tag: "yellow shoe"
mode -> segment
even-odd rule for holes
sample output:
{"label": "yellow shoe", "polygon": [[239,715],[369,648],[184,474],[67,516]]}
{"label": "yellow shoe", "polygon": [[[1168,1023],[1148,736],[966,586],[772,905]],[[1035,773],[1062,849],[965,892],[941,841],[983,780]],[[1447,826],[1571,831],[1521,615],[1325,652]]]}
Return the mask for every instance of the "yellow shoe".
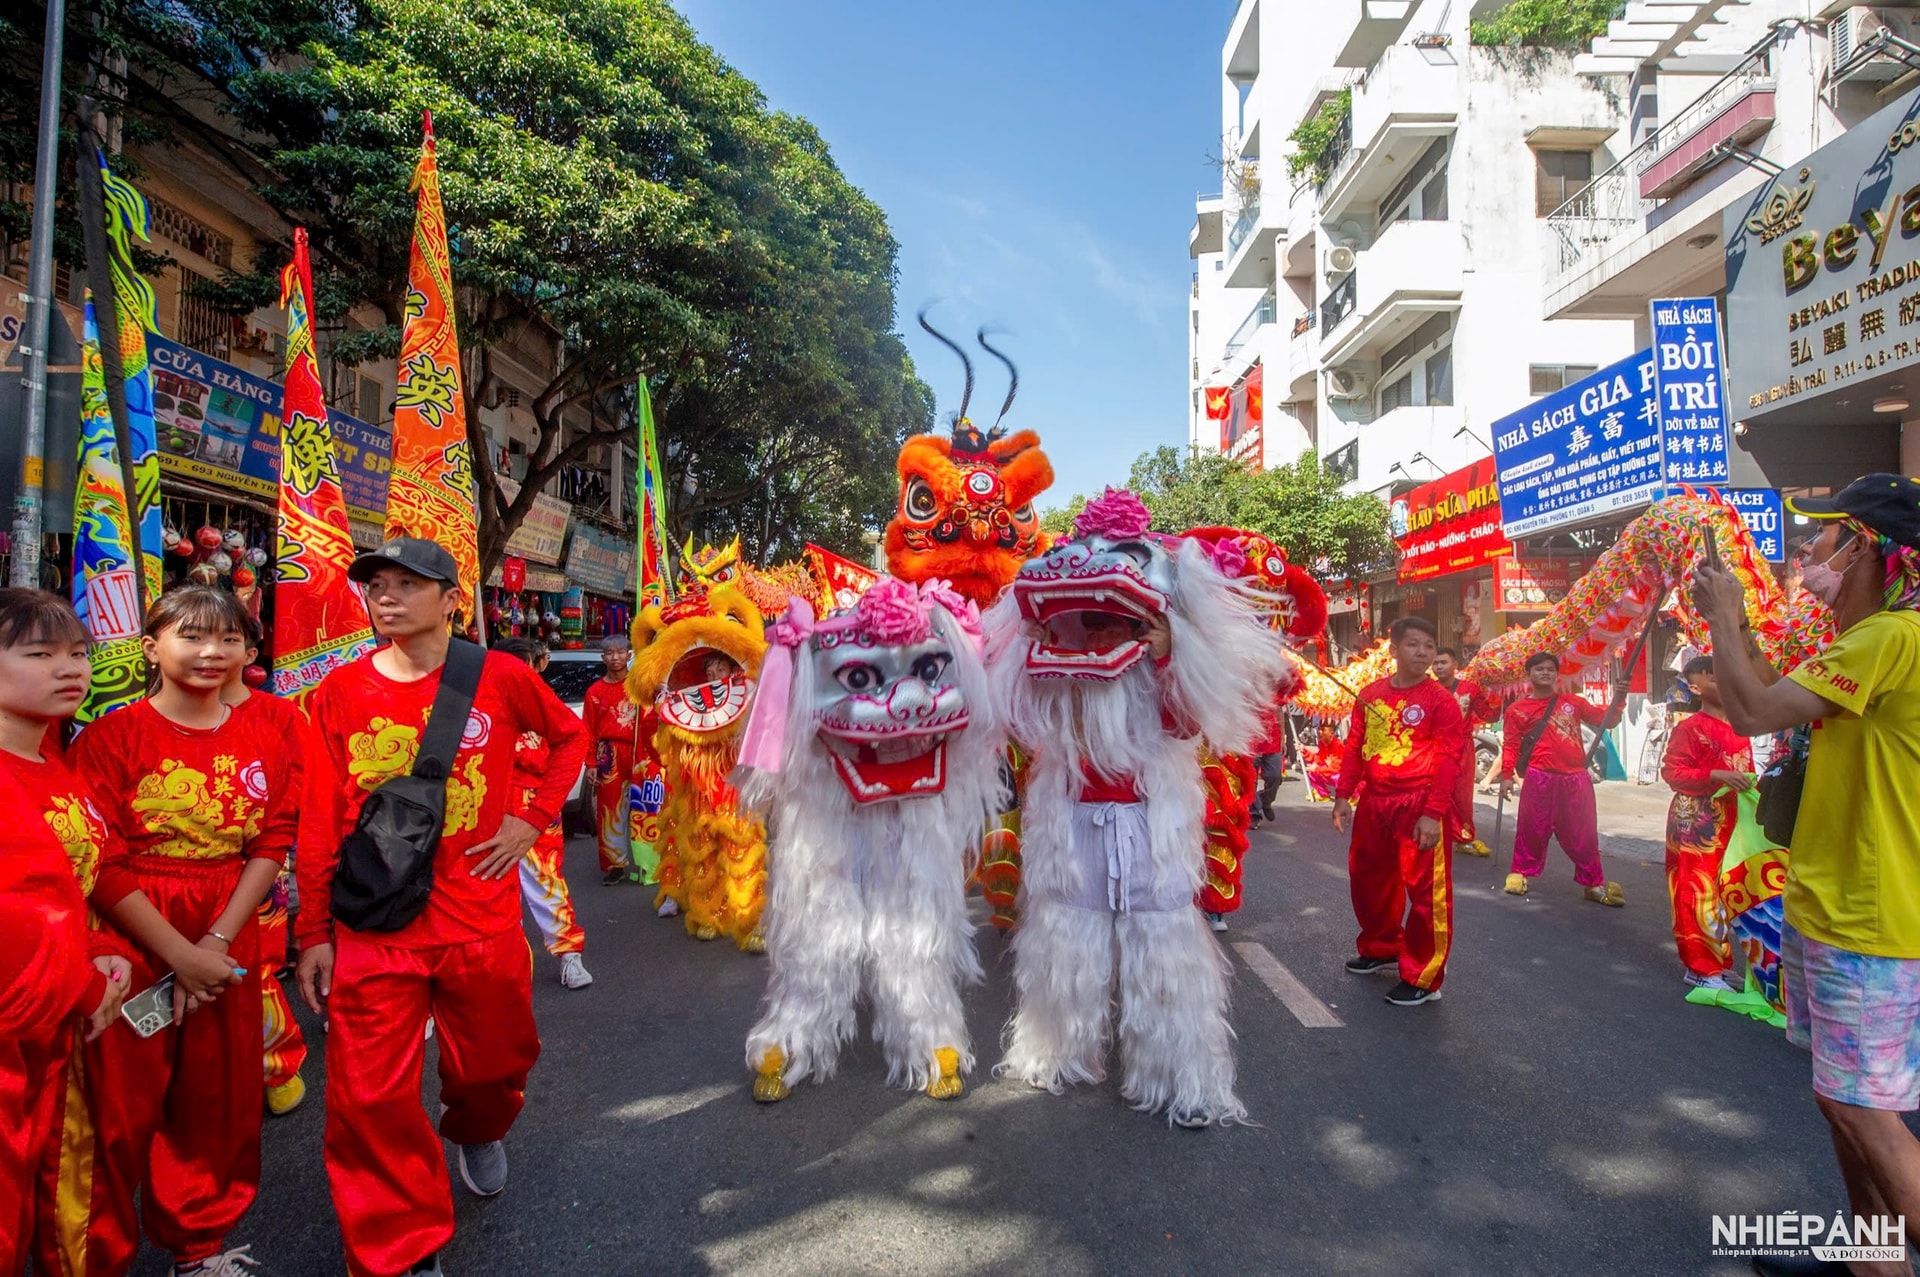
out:
{"label": "yellow shoe", "polygon": [[1473,842],[1457,844],[1455,850],[1459,852],[1476,857],[1489,857],[1491,853],[1489,846],[1476,838]]}
{"label": "yellow shoe", "polygon": [[304,1079],[296,1073],[285,1083],[268,1087],[266,1091],[266,1106],[269,1113],[275,1117],[289,1114],[303,1102],[306,1094]]}
{"label": "yellow shoe", "polygon": [[773,1103],[785,1099],[791,1092],[783,1077],[785,1062],[783,1053],[778,1047],[770,1049],[763,1055],[756,1073],[752,1091],[754,1100],[761,1103]]}
{"label": "yellow shoe", "polygon": [[743,952],[750,954],[766,954],[766,942],[763,934],[760,929],[756,929],[738,941],[738,948]]}
{"label": "yellow shoe", "polygon": [[941,1047],[934,1052],[939,1073],[928,1085],[927,1094],[938,1101],[958,1098],[964,1091],[965,1083],[959,1073],[959,1055],[953,1048]]}
{"label": "yellow shoe", "polygon": [[1528,892],[1528,882],[1524,876],[1516,872],[1507,874],[1504,890],[1507,894],[1518,896],[1525,896]]}
{"label": "yellow shoe", "polygon": [[1591,887],[1583,890],[1583,897],[1587,900],[1610,907],[1624,907],[1624,893],[1618,882],[1608,881],[1601,887]]}

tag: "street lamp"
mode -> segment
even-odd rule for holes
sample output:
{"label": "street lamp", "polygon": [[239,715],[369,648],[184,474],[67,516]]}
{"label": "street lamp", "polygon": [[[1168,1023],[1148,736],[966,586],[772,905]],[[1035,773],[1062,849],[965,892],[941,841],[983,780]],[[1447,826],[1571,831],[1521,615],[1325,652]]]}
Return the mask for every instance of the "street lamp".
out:
{"label": "street lamp", "polygon": [[1410,460],[1419,461],[1423,461],[1435,470],[1437,474],[1444,475],[1446,472],[1436,463],[1422,451],[1417,451],[1411,455]]}
{"label": "street lamp", "polygon": [[1492,453],[1493,449],[1490,443],[1483,439],[1468,426],[1464,424],[1454,432],[1454,438],[1468,437]]}

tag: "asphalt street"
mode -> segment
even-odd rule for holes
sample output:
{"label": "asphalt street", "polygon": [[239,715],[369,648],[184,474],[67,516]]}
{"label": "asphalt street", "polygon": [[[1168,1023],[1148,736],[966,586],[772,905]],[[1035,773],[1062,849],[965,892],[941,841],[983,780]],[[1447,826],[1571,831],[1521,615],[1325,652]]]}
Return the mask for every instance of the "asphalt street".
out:
{"label": "asphalt street", "polygon": [[[1714,1214],[1834,1211],[1844,1199],[1803,1056],[1766,1025],[1685,1003],[1653,843],[1629,838],[1609,858],[1629,902],[1621,911],[1582,902],[1559,853],[1529,899],[1500,895],[1488,860],[1457,860],[1457,939],[1442,1002],[1405,1010],[1382,1001],[1389,981],[1341,970],[1354,945],[1342,842],[1292,783],[1276,826],[1257,832],[1246,870],[1245,908],[1231,919],[1241,1092],[1258,1126],[1189,1133],[1124,1107],[1111,1083],[1055,1098],[976,1072],[967,1095],[948,1104],[885,1088],[877,1053],[857,1044],[834,1080],[766,1108],[750,1101],[742,1047],[763,987],[765,960],[686,938],[678,923],[654,919],[646,890],[599,886],[589,843],[574,839],[569,857],[596,984],[581,993],[559,988],[554,960],[536,952],[536,1008],[545,1044],[524,1115],[510,1137],[511,1183],[499,1198],[480,1202],[456,1187],[458,1231],[444,1258],[449,1275],[933,1273],[1673,1274],[1746,1273],[1745,1261],[1711,1258]],[[323,1071],[316,1050],[304,1108],[267,1126],[261,1197],[238,1233],[268,1275],[338,1274],[344,1268],[319,1152]],[[974,1042],[987,1063],[1010,1007],[1003,938],[984,929],[979,941],[989,981],[971,995]],[[165,1273],[161,1256],[148,1252],[138,1272]]]}

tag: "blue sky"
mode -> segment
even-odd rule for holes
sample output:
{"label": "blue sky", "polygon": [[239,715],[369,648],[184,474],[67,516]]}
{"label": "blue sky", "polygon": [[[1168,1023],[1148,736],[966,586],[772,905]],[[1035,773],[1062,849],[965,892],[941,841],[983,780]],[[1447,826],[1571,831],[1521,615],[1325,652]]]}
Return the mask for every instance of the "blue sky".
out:
{"label": "blue sky", "polygon": [[[918,329],[912,317],[923,303],[942,298],[933,322],[957,337],[986,324],[1007,330],[1000,342],[1021,368],[1022,388],[1008,423],[1040,431],[1058,478],[1043,507],[1123,479],[1138,452],[1186,441],[1188,236],[1196,191],[1220,186],[1207,157],[1218,150],[1220,47],[1233,10],[1228,0],[977,0],[966,4],[864,0],[675,0],[706,42],[759,84],[773,106],[813,120],[849,178],[885,209],[900,246],[899,321],[921,375],[936,391],[942,419],[957,406],[962,380],[957,360]],[[990,421],[1004,392],[1004,370],[986,359],[970,416]]]}

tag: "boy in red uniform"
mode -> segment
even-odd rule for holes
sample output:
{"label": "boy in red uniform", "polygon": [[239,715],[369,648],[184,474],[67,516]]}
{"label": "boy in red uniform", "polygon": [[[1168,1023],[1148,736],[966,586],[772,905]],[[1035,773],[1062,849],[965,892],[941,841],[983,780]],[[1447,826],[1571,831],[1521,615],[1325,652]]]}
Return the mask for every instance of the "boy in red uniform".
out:
{"label": "boy in red uniform", "polygon": [[86,1080],[94,1111],[93,1129],[62,1132],[62,1165],[90,1168],[90,1194],[62,1203],[54,1224],[63,1254],[84,1246],[84,1273],[124,1273],[138,1251],[141,1232],[173,1256],[175,1277],[231,1277],[246,1250],[224,1251],[224,1241],[256,1198],[260,1163],[262,1010],[257,912],[293,847],[303,766],[300,744],[258,714],[239,714],[221,698],[229,673],[245,657],[246,613],[235,597],[210,586],[184,586],[162,595],[148,609],[142,646],[159,682],[150,697],[93,722],[76,738],[71,759],[111,830],[92,900],[133,941],[133,990],[143,991],[173,972],[174,1022],[145,1038],[126,1023],[113,1025],[86,1054]]}
{"label": "boy in red uniform", "polygon": [[1454,648],[1442,647],[1433,664],[1434,679],[1456,700],[1464,720],[1465,748],[1456,780],[1454,808],[1447,837],[1455,852],[1484,857],[1490,856],[1490,849],[1477,838],[1474,807],[1475,759],[1474,728],[1499,714],[1490,698],[1478,684],[1459,675],[1459,655]]}
{"label": "boy in red uniform", "polygon": [[[112,1022],[129,987],[129,964],[89,915],[85,894],[92,886],[106,831],[49,736],[82,705],[90,680],[87,632],[63,600],[39,590],[0,588],[0,802],[10,816],[9,834],[0,844],[0,1273],[17,1274],[25,1268],[34,1222],[35,1184],[64,1111],[75,1030],[95,1039]],[[43,1256],[37,1271],[58,1272]]]}
{"label": "boy in red uniform", "polygon": [[[333,923],[332,887],[339,847],[369,791],[411,770],[446,662],[452,621],[461,601],[455,560],[445,548],[418,538],[398,538],[355,560],[348,575],[363,586],[375,632],[390,643],[329,675],[307,701],[316,736],[315,766],[324,772],[331,798],[322,825],[295,865],[302,906],[297,925],[300,988],[309,1005],[329,1013],[325,1160],[350,1272],[358,1274],[442,1273],[438,1255],[455,1228],[442,1137],[456,1143],[462,1180],[479,1196],[493,1196],[505,1188],[508,1164],[502,1140],[525,1103],[524,1085],[541,1049],[532,1014],[531,957],[521,927],[518,865],[561,810],[585,755],[587,740],[579,720],[525,663],[488,653],[446,788],[446,815],[425,910],[398,931],[365,934]],[[524,818],[513,815],[515,746],[527,731],[540,733],[551,750],[549,768]],[[438,1035],[441,1113],[437,1132],[420,1099],[428,1016]]]}
{"label": "boy in red uniform", "polygon": [[[560,959],[560,984],[570,990],[584,989],[594,982],[583,961],[584,931],[579,925],[564,872],[564,831],[558,818],[547,826],[519,868],[522,893],[550,954]],[[514,814],[525,819],[548,767],[549,751],[543,736],[529,731],[517,741]],[[538,639],[512,637],[498,641],[496,650],[528,664],[535,672],[544,674],[550,659],[548,649]]]}
{"label": "boy in red uniform", "polygon": [[1560,661],[1555,654],[1544,652],[1531,656],[1526,665],[1531,694],[1510,705],[1504,719],[1500,801],[1510,798],[1516,769],[1524,771],[1517,813],[1513,865],[1503,888],[1508,894],[1526,896],[1529,880],[1543,872],[1548,838],[1556,838],[1575,866],[1575,878],[1586,900],[1618,908],[1625,903],[1619,883],[1606,880],[1600,857],[1596,804],[1581,725],[1609,730],[1619,722],[1622,701],[1617,695],[1612,710],[1603,710],[1582,697],[1558,692]]}
{"label": "boy in red uniform", "polygon": [[1359,931],[1356,956],[1345,964],[1349,973],[1368,974],[1397,967],[1401,979],[1385,997],[1392,1004],[1411,1007],[1440,998],[1453,927],[1450,854],[1443,841],[1443,825],[1453,812],[1455,775],[1463,755],[1464,722],[1454,698],[1428,675],[1437,651],[1437,631],[1424,617],[1402,617],[1389,628],[1396,673],[1360,691],[1353,711],[1332,814],[1336,831],[1352,834],[1349,853],[1350,889]]}
{"label": "boy in red uniform", "polygon": [[1709,657],[1697,657],[1684,667],[1683,676],[1702,705],[1701,711],[1686,717],[1673,731],[1662,767],[1662,777],[1674,791],[1667,822],[1666,865],[1677,948],[1689,986],[1730,991],[1731,946],[1719,889],[1722,859],[1737,817],[1738,800],[1731,791],[1746,791],[1754,785],[1750,742],[1730,726]]}
{"label": "boy in red uniform", "polygon": [[616,634],[603,639],[601,649],[605,675],[587,688],[582,709],[593,750],[588,780],[592,784],[600,865],[605,885],[615,885],[627,879],[633,870],[628,791],[633,768],[639,711],[626,695],[625,680],[632,656],[627,636]]}

